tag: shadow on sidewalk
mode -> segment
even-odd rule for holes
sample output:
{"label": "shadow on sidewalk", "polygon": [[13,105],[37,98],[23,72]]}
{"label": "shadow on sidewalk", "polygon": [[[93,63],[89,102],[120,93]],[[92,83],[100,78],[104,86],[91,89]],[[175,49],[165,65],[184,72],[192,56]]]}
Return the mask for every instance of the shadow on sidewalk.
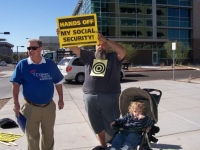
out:
{"label": "shadow on sidewalk", "polygon": [[156,144],[152,143],[151,146],[153,148],[157,148],[161,150],[164,149],[169,149],[173,150],[174,149],[178,149],[179,150],[183,148],[179,145],[175,145],[165,144]]}
{"label": "shadow on sidewalk", "polygon": [[138,82],[139,80],[126,79],[123,79],[119,82],[122,83],[134,82]]}
{"label": "shadow on sidewalk", "polygon": [[125,77],[150,77],[145,75],[139,74],[127,74],[129,75],[125,75]]}

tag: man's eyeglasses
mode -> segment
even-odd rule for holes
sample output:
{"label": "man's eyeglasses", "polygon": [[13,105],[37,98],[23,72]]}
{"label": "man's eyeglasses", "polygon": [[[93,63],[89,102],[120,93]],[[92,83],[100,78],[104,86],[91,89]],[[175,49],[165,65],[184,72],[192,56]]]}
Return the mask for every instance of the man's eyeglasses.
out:
{"label": "man's eyeglasses", "polygon": [[35,50],[36,50],[40,47],[32,46],[34,47],[27,47],[27,50],[32,50],[30,49]]}

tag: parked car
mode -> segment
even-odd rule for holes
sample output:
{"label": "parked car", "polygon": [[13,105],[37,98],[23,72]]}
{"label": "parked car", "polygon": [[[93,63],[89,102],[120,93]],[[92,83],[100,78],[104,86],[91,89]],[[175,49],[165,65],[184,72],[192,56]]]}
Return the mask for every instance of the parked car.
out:
{"label": "parked car", "polygon": [[7,63],[5,61],[1,61],[0,64],[0,66],[7,66]]}
{"label": "parked car", "polygon": [[[79,83],[83,83],[85,78],[84,75],[85,69],[84,64],[80,61],[79,57],[75,56],[71,56],[73,57],[65,57],[58,63],[58,67],[63,75],[65,79],[65,81],[70,82],[73,80],[74,80]],[[122,68],[120,74],[120,79],[122,80],[125,75],[124,71]]]}

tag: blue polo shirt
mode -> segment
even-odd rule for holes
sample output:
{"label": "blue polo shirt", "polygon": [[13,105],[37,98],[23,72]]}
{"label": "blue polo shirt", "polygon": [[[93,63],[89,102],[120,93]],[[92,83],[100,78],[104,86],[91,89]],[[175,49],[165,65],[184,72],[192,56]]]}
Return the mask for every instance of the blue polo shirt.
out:
{"label": "blue polo shirt", "polygon": [[30,101],[36,104],[46,104],[52,100],[54,93],[54,84],[58,84],[62,81],[63,77],[63,76],[57,66],[52,60],[48,59],[42,57],[42,60],[40,64],[34,64],[30,58],[29,56],[29,58],[21,60],[17,65],[10,80],[11,82],[15,82],[22,86],[23,91],[22,92],[24,97]]}

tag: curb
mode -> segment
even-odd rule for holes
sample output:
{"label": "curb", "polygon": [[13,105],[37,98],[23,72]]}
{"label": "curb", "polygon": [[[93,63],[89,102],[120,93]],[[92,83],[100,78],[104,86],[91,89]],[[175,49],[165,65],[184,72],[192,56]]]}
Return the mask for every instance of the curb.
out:
{"label": "curb", "polygon": [[187,67],[195,70],[200,70],[199,68],[197,68]]}
{"label": "curb", "polygon": [[[147,70],[143,69],[145,70],[124,70],[124,72],[146,72],[159,71],[173,71],[173,69],[162,69],[164,70],[158,69],[145,69]],[[191,70],[197,70],[193,68],[189,68],[187,69],[174,69],[174,71],[178,71]]]}
{"label": "curb", "polygon": [[12,99],[14,97],[0,97],[0,101],[4,99]]}

